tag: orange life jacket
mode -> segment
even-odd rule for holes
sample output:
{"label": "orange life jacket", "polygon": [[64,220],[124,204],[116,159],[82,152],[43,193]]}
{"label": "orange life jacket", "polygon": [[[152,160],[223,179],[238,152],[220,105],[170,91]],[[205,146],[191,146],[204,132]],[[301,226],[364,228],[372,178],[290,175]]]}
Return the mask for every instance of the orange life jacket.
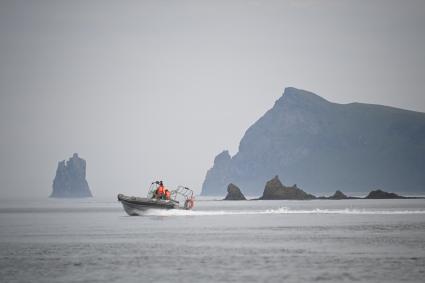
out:
{"label": "orange life jacket", "polygon": [[165,196],[168,201],[170,199],[170,195],[171,195],[170,191],[166,190],[165,191]]}
{"label": "orange life jacket", "polygon": [[163,186],[159,186],[157,190],[157,194],[160,196],[162,196],[164,193],[164,187]]}

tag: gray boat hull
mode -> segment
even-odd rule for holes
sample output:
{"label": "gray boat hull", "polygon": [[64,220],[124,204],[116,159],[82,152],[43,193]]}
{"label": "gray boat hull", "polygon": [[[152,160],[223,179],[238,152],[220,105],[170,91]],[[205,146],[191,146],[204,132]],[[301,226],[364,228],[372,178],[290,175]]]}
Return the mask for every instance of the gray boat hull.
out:
{"label": "gray boat hull", "polygon": [[175,201],[171,200],[162,200],[143,198],[131,196],[126,196],[119,193],[118,199],[122,204],[124,209],[128,215],[132,216],[136,216],[143,215],[147,210],[152,209],[179,209],[179,203]]}

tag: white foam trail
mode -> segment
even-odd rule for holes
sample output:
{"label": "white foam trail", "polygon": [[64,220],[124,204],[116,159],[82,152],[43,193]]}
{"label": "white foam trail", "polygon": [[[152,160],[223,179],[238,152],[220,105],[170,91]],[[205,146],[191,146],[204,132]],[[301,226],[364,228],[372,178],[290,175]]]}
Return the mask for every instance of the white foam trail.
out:
{"label": "white foam trail", "polygon": [[257,210],[216,210],[218,211],[210,210],[170,210],[154,209],[146,211],[143,215],[154,216],[208,216],[231,215],[256,215],[279,214],[334,214],[357,215],[393,215],[416,214],[425,214],[425,210],[373,210],[351,209],[322,209],[302,210],[290,209],[286,207],[282,207],[277,209]]}

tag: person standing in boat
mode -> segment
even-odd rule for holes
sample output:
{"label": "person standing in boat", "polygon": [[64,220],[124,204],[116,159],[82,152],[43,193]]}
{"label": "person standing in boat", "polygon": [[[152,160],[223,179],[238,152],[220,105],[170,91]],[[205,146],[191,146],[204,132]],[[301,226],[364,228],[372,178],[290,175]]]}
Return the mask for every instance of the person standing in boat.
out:
{"label": "person standing in boat", "polygon": [[167,189],[165,189],[165,194],[164,192],[165,200],[170,200],[171,192]]}
{"label": "person standing in boat", "polygon": [[166,190],[164,186],[162,180],[161,182],[160,180],[159,185],[155,193],[155,195],[157,199],[161,199],[163,198],[165,194],[165,190]]}

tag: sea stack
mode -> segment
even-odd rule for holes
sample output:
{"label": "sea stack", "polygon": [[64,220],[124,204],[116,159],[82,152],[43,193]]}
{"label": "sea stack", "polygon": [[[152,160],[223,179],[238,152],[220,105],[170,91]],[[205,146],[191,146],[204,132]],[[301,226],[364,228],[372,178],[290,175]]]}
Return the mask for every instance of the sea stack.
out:
{"label": "sea stack", "polygon": [[88,183],[86,179],[86,161],[79,157],[77,153],[74,153],[72,157],[67,161],[64,160],[59,162],[56,172],[56,175],[53,182],[53,189],[52,193],[49,197],[56,198],[76,198],[93,197],[89,187]]}
{"label": "sea stack", "polygon": [[231,183],[231,184],[228,185],[227,192],[228,192],[224,200],[246,200],[246,198],[245,197],[237,186]]}
{"label": "sea stack", "polygon": [[277,175],[273,179],[267,182],[264,190],[263,195],[260,199],[265,200],[308,200],[317,198],[313,195],[309,194],[298,188],[296,184],[291,187],[287,187],[282,184]]}

